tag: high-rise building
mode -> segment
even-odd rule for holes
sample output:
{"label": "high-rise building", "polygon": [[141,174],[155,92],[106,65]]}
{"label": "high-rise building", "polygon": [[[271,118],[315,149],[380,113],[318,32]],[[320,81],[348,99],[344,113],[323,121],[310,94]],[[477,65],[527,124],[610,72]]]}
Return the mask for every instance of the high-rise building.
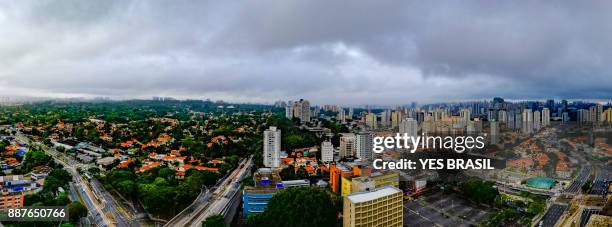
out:
{"label": "high-rise building", "polygon": [[487,113],[487,120],[490,121],[496,121],[498,116],[497,115],[497,111],[493,109],[489,109]]}
{"label": "high-rise building", "polygon": [[495,121],[491,121],[493,122],[490,122],[490,132],[491,144],[497,144],[499,141],[499,122]]}
{"label": "high-rise building", "polygon": [[346,120],[345,110],[342,108],[340,108],[337,114],[336,119],[337,120],[341,122],[345,122]]}
{"label": "high-rise building", "polygon": [[401,112],[399,111],[393,111],[391,114],[391,127],[394,129],[398,128],[401,120]]}
{"label": "high-rise building", "polygon": [[533,112],[533,127],[535,131],[539,131],[541,128],[541,115],[539,111],[537,110]]}
{"label": "high-rise building", "polygon": [[334,151],[332,143],[329,141],[323,141],[321,147],[321,160],[324,162],[329,162],[333,161],[333,153]]}
{"label": "high-rise building", "polygon": [[285,107],[285,117],[288,119],[293,119],[294,115],[294,109],[293,102],[291,101],[289,101]]}
{"label": "high-rise building", "polygon": [[533,132],[533,112],[530,110],[532,109],[524,109],[522,115],[522,127],[523,133],[529,134]]}
{"label": "high-rise building", "polygon": [[596,105],[591,107],[591,111],[590,109],[591,115],[591,121],[592,121],[596,124],[600,124],[603,120],[603,105],[599,104]]}
{"label": "high-rise building", "polygon": [[[550,109],[548,108],[543,108],[542,113],[542,126],[545,127],[550,126]],[[554,105],[554,100],[553,102],[553,107]]]}
{"label": "high-rise building", "polygon": [[352,118],[354,114],[354,112],[353,107],[350,107],[348,113],[347,119],[352,119]]}
{"label": "high-rise building", "polygon": [[391,126],[391,111],[389,110],[385,110],[380,114],[381,116],[381,126],[384,128]]}
{"label": "high-rise building", "polygon": [[464,125],[467,125],[467,122],[469,122],[471,118],[471,110],[466,108],[467,109],[462,109],[460,112],[460,116],[462,120]]}
{"label": "high-rise building", "polygon": [[306,122],[310,122],[311,116],[310,109],[310,105],[309,101],[303,99],[299,99],[301,100],[295,102],[293,105],[293,111],[294,117],[299,118],[302,123]]}
{"label": "high-rise building", "polygon": [[281,138],[281,130],[276,128],[275,126],[271,126],[266,130],[264,132],[264,138],[263,142],[264,146],[264,154],[263,158],[264,166],[272,168],[280,168]]}
{"label": "high-rise building", "polygon": [[583,109],[579,109],[577,112],[577,122],[580,123],[584,123],[591,122],[591,111],[589,110]]}
{"label": "high-rise building", "polygon": [[514,119],[515,114],[513,110],[512,110],[507,113],[507,127],[512,130],[516,129],[515,128],[515,124]]}
{"label": "high-rise building", "polygon": [[369,226],[380,226],[399,227],[403,226],[403,192],[397,188],[388,186],[383,188],[372,191],[354,193],[344,197],[343,216],[343,227]]}
{"label": "high-rise building", "polygon": [[469,135],[473,135],[477,133],[476,127],[474,121],[468,121],[466,127],[466,133]]}
{"label": "high-rise building", "polygon": [[550,110],[554,110],[555,106],[555,103],[553,99],[548,99],[550,100],[547,100],[546,104],[546,108],[548,108]]}
{"label": "high-rise building", "polygon": [[612,108],[609,108],[604,111],[603,110],[602,116],[602,120],[607,123],[609,124],[612,123]]}
{"label": "high-rise building", "polygon": [[416,112],[416,117],[417,123],[418,121],[420,123],[424,121],[425,117],[425,113],[421,111],[417,111],[419,112]]}
{"label": "high-rise building", "polygon": [[365,122],[367,127],[372,128],[372,129],[377,128],[377,118],[376,114],[372,113],[366,113],[364,117],[365,117]]}
{"label": "high-rise building", "polygon": [[566,100],[562,100],[561,104],[562,112],[567,112],[568,106],[568,101]]}
{"label": "high-rise building", "polygon": [[416,137],[418,133],[418,126],[417,121],[411,118],[405,118],[407,119],[403,119],[399,127],[399,132],[400,134],[407,133],[408,136],[411,136]]}
{"label": "high-rise building", "polygon": [[506,123],[507,119],[507,112],[505,110],[501,110],[499,111],[498,112],[498,118],[497,118],[500,123]]}
{"label": "high-rise building", "polygon": [[356,134],[355,147],[356,157],[363,160],[372,160],[373,156],[372,150],[373,146],[372,142],[373,138],[372,134],[367,132],[364,132]]}
{"label": "high-rise building", "polygon": [[342,158],[350,156],[355,156],[355,135],[352,133],[342,133],[340,139],[339,150],[339,154],[340,158]]}
{"label": "high-rise building", "polygon": [[522,127],[522,113],[520,111],[516,111],[514,116],[515,118],[515,125],[514,129],[517,131],[520,131]]}
{"label": "high-rise building", "polygon": [[569,122],[570,119],[569,114],[568,112],[563,112],[561,115],[562,122]]}

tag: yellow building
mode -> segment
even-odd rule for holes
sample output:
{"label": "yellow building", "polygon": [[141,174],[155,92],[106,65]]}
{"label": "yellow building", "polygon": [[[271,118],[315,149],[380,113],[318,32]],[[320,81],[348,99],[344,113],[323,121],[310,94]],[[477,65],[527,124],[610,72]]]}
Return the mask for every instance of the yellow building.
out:
{"label": "yellow building", "polygon": [[612,108],[608,108],[607,110],[603,112],[602,117],[603,121],[607,122],[608,123],[612,123]]}
{"label": "yellow building", "polygon": [[354,178],[352,177],[342,177],[341,182],[341,195],[344,196],[351,194],[351,193],[360,192],[376,188],[381,188],[387,186],[391,186],[399,188],[399,173],[390,171],[384,172],[373,172],[370,177],[366,177],[368,176]]}
{"label": "yellow building", "polygon": [[341,196],[343,196],[343,197],[352,193],[352,177],[343,177],[345,176],[341,177]]}
{"label": "yellow building", "polygon": [[385,185],[394,187],[399,188],[399,172],[388,171],[386,172],[374,172],[371,174],[371,178],[375,181],[375,187],[378,188],[385,186]]}
{"label": "yellow building", "polygon": [[372,178],[368,177],[356,177],[352,179],[351,186],[351,192],[361,192],[374,190],[376,188],[375,183],[375,182]]}
{"label": "yellow building", "polygon": [[403,226],[403,204],[402,191],[397,188],[388,186],[383,188],[368,192],[362,192],[354,193],[344,197],[343,218],[343,227],[378,226],[399,226],[397,227]]}
{"label": "yellow building", "polygon": [[365,120],[366,126],[370,127],[371,128],[377,128],[377,118],[376,114],[372,113],[367,113],[365,116]]}

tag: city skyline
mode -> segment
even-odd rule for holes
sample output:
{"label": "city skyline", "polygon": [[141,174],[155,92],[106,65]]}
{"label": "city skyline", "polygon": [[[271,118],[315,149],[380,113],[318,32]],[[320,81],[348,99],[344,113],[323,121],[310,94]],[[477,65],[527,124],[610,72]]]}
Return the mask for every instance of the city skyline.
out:
{"label": "city skyline", "polygon": [[552,8],[549,4],[534,2],[522,4],[478,1],[425,3],[399,1],[332,3],[323,1],[293,2],[268,1],[242,4],[225,1],[189,1],[174,3],[142,1],[117,1],[95,2],[71,1],[8,1],[0,3],[0,33],[9,35],[0,36],[0,96],[41,97],[108,97],[115,99],[148,98],[155,96],[170,96],[182,99],[197,99],[206,98],[236,102],[266,103],[275,100],[296,100],[304,96],[314,103],[361,105],[368,104],[395,105],[413,102],[428,103],[479,100],[500,96],[509,99],[586,99],[609,100],[612,95],[611,57],[607,49],[612,46],[612,29],[605,23],[612,19],[608,12],[610,2],[558,2]]}

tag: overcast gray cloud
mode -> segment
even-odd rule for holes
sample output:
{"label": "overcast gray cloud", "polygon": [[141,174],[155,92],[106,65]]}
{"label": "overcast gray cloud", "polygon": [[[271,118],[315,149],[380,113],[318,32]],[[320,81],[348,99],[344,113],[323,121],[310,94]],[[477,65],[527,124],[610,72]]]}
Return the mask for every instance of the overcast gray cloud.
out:
{"label": "overcast gray cloud", "polygon": [[499,96],[514,99],[569,98],[612,99],[612,5],[610,1],[501,2],[497,1],[297,1],[275,0],[253,1],[38,1],[0,1],[0,96],[72,96],[126,98],[145,98],[155,96],[173,96],[181,98],[208,98],[234,101],[267,102],[282,99],[307,98],[316,103],[361,104],[403,104],[413,101],[426,102],[470,100]]}

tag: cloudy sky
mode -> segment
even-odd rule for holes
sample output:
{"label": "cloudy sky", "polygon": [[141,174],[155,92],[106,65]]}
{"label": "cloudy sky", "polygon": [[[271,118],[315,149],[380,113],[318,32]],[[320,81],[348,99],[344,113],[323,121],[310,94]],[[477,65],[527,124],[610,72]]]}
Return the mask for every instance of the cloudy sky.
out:
{"label": "cloudy sky", "polygon": [[331,1],[325,0],[292,1],[284,0],[233,1],[148,1],[16,0],[0,2],[0,96],[75,97],[148,98],[154,96],[172,96],[180,98],[206,98],[245,102],[270,102],[281,99],[306,98],[317,104],[403,104],[416,101],[420,103],[482,99],[500,96],[511,99],[567,98],[612,99],[612,1],[434,1],[396,1],[376,0]]}

